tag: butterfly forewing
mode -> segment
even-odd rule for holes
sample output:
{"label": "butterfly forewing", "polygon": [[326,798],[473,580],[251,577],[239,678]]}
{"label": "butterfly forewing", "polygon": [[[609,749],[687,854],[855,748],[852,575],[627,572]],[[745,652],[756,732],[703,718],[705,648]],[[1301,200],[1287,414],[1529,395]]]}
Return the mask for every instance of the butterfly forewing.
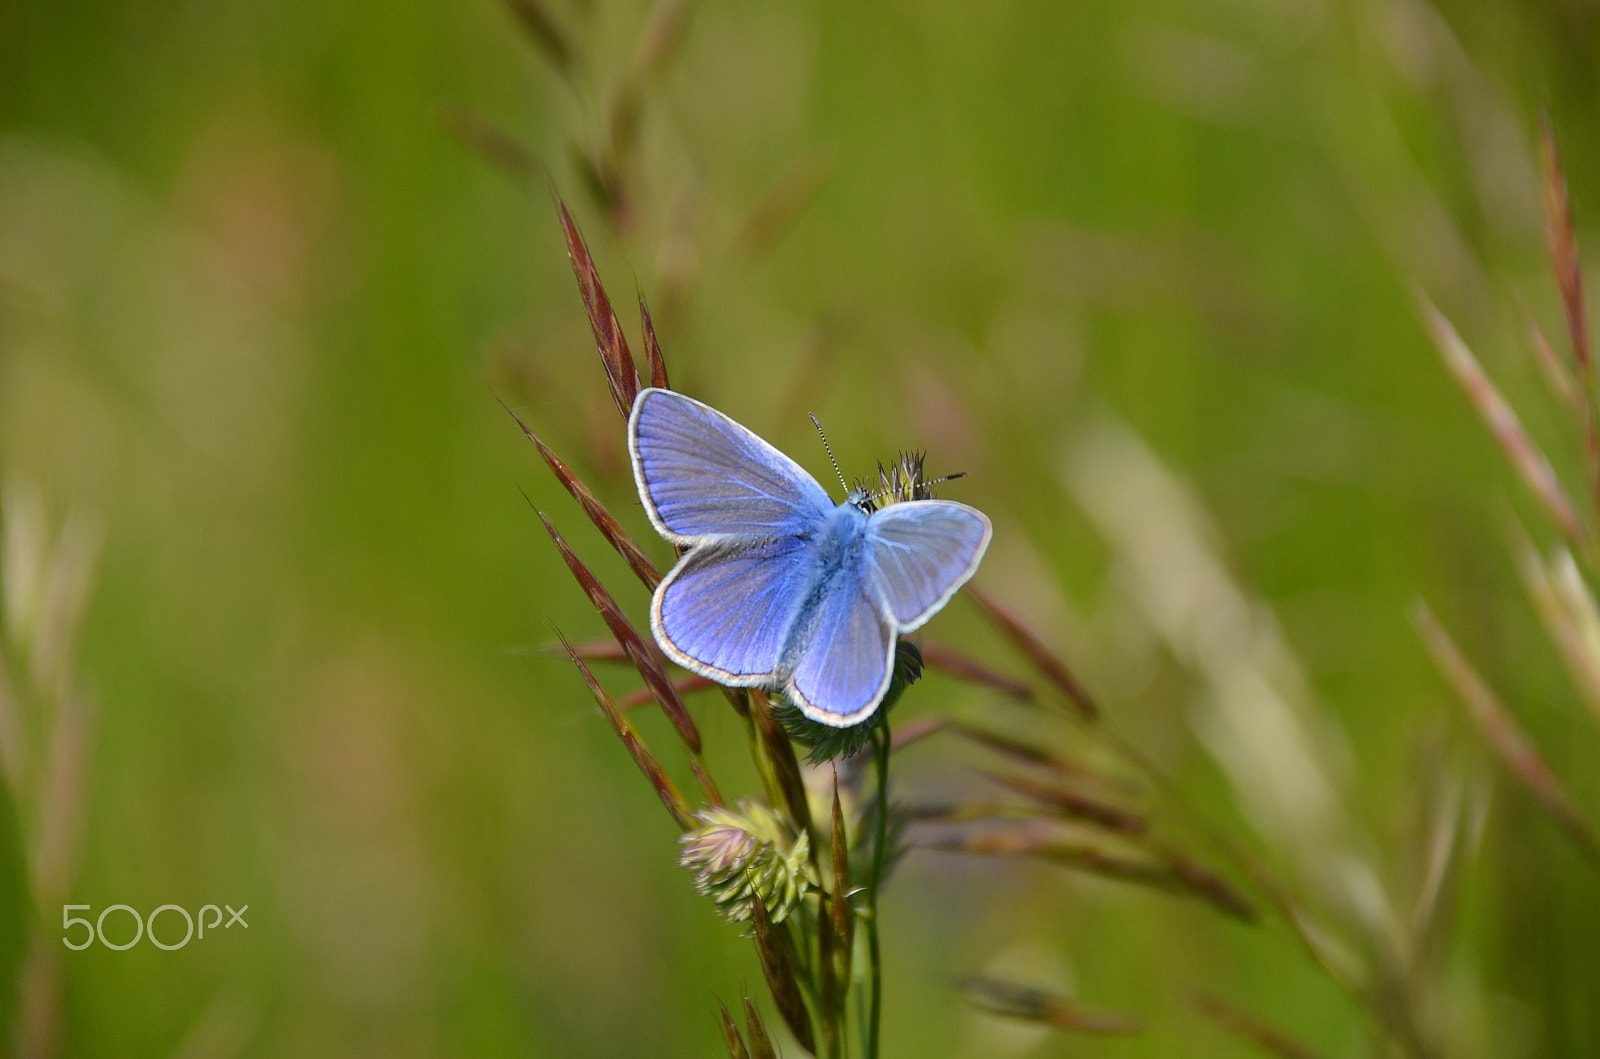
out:
{"label": "butterfly forewing", "polygon": [[825,492],[802,467],[741,425],[707,405],[672,391],[648,388],[637,397],[630,421],[629,438],[634,471],[641,498],[659,532],[680,544],[694,544],[707,537],[763,538],[807,533],[834,507]]}
{"label": "butterfly forewing", "polygon": [[868,521],[864,562],[868,581],[883,599],[901,632],[907,632],[929,619],[975,571],[992,533],[988,517],[966,505],[944,500],[922,500],[895,504],[873,514]]}
{"label": "butterfly forewing", "polygon": [[817,609],[806,643],[788,684],[792,699],[811,719],[841,728],[859,722],[875,708],[889,687],[895,639],[895,633],[880,604],[868,590],[857,565],[840,570]]}

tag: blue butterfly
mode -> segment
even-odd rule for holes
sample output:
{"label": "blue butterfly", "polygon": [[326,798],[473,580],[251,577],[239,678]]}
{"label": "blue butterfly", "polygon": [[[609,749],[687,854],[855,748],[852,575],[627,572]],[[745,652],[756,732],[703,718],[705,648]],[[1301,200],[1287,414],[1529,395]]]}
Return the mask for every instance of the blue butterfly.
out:
{"label": "blue butterfly", "polygon": [[897,637],[925,624],[976,571],[993,532],[988,517],[969,506],[944,500],[911,500],[874,510],[860,491],[836,505],[821,486],[793,460],[723,413],[674,391],[648,387],[637,395],[627,430],[634,475],[646,513],[662,536],[688,550],[656,588],[651,607],[651,630],[668,657],[689,670],[725,685],[779,689],[811,719],[837,728],[857,724],[873,713],[890,686]]}

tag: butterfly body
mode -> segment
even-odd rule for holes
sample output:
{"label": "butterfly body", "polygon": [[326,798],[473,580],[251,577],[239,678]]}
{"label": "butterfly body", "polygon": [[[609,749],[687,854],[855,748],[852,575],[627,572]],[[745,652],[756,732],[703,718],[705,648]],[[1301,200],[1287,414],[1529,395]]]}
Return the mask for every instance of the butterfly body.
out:
{"label": "butterfly body", "polygon": [[807,472],[749,430],[707,405],[671,391],[651,388],[638,394],[629,422],[630,453],[642,503],[659,533],[687,550],[658,586],[651,607],[652,632],[668,656],[691,671],[728,685],[781,689],[811,719],[843,728],[869,717],[889,687],[895,639],[929,619],[975,571],[991,536],[988,518],[966,505],[940,500],[912,500],[875,511],[861,492],[836,504]]}
{"label": "butterfly body", "polygon": [[837,593],[850,591],[850,579],[861,562],[867,526],[867,515],[848,502],[837,505],[828,515],[822,527],[804,538],[809,553],[811,588],[802,601],[779,667],[779,672],[792,672],[802,651],[809,643],[823,603]]}

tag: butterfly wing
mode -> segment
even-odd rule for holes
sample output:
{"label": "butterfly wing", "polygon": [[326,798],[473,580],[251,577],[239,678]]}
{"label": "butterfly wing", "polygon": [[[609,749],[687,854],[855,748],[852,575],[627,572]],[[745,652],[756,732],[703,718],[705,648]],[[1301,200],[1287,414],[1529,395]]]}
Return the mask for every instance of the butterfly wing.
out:
{"label": "butterfly wing", "polygon": [[693,545],[711,538],[767,538],[811,532],[834,506],[821,486],[798,464],[731,418],[696,400],[668,390],[650,388],[639,392],[629,420],[629,447],[638,490],[651,521],[662,535],[678,545]]}
{"label": "butterfly wing", "polygon": [[866,581],[860,563],[842,568],[829,584],[808,630],[809,637],[786,687],[789,697],[811,720],[837,727],[848,727],[865,719],[882,699],[890,684],[896,635],[891,618]]}
{"label": "butterfly wing", "polygon": [[993,533],[990,521],[984,514],[963,504],[941,500],[920,500],[895,504],[872,514],[868,520],[862,563],[866,581],[882,599],[901,634],[923,625],[975,573]]}
{"label": "butterfly wing", "polygon": [[792,535],[723,545],[706,544],[689,551],[659,584],[652,601],[651,624],[656,640],[673,660],[693,672],[729,686],[754,686],[772,683],[801,610],[814,584],[817,567],[814,544],[807,538]]}

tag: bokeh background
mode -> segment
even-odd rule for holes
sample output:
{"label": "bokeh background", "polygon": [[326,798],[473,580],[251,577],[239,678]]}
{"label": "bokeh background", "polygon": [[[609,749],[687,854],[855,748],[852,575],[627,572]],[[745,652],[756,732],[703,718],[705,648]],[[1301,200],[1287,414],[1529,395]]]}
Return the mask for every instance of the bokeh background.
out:
{"label": "bokeh background", "polygon": [[[1565,334],[1544,243],[1537,128],[1548,112],[1568,173],[1581,242],[1600,248],[1600,14],[1592,0],[1237,0],[1035,3],[566,0],[397,4],[350,0],[0,0],[0,484],[3,488],[6,796],[0,838],[0,1029],[32,1054],[75,1056],[720,1055],[713,1005],[762,988],[752,951],[675,868],[675,832],[567,663],[541,652],[557,628],[580,640],[603,633],[518,490],[546,511],[614,587],[629,580],[495,400],[499,393],[646,537],[549,192],[569,202],[630,328],[635,289],[649,300],[677,384],[750,425],[830,480],[805,411],[817,412],[848,475],[913,446],[997,527],[979,583],[1026,617],[1096,691],[1114,728],[1171,777],[1177,802],[1299,878],[1322,872],[1407,920],[1440,790],[1451,797],[1457,890],[1420,999],[1445,1056],[1593,1056],[1600,1048],[1600,876],[1534,801],[1496,769],[1406,617],[1427,598],[1589,813],[1600,807],[1600,738],[1517,580],[1516,540],[1556,543],[1419,324],[1419,292],[1450,316],[1565,476],[1581,479],[1583,446],[1529,353],[1519,298],[1551,336]],[[1269,1020],[1322,1057],[1402,1054],[1278,921],[1234,924],[1197,902],[1029,862],[912,852],[885,896],[887,1056],[1272,1055],[1204,1013],[1203,993]],[[56,918],[64,905],[249,905],[248,922],[174,950],[65,950]],[[950,984],[975,972],[1004,974],[1143,1021],[1132,1038],[1065,1035],[972,1012]],[[1322,863],[1265,779],[1276,760],[1301,790],[1314,760],[1338,819],[1338,864]],[[932,742],[895,765],[902,797],[936,799],[980,789],[977,753]],[[1049,728],[993,694],[933,675],[896,709]],[[1302,727],[1260,728],[1229,707],[1230,679],[1261,663]],[[1025,664],[959,599],[928,633],[1013,672]],[[694,705],[727,787],[742,783],[739,727],[720,698]],[[640,716],[645,735],[671,748],[659,717]]]}

